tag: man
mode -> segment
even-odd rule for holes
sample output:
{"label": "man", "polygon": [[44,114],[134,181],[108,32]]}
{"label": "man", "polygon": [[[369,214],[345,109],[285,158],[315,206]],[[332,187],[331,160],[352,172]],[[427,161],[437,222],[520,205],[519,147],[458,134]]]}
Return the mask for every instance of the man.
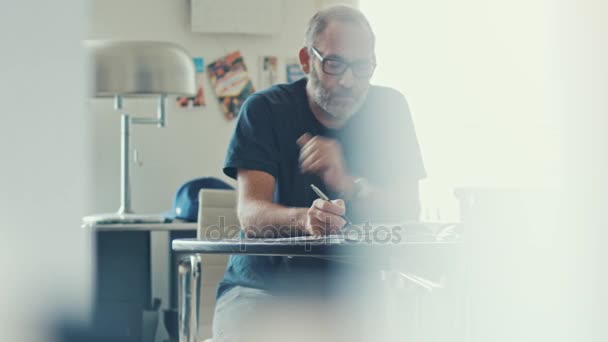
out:
{"label": "man", "polygon": [[[388,88],[371,86],[369,82],[376,66],[374,47],[375,37],[367,20],[359,10],[344,6],[334,6],[318,12],[310,21],[304,46],[299,53],[300,64],[308,77],[288,85],[279,85],[250,96],[242,107],[237,125],[228,150],[224,172],[238,181],[238,215],[244,234],[257,237],[276,237],[290,235],[324,235],[338,232],[345,225],[344,214],[354,222],[376,221],[391,222],[417,219],[419,215],[418,181],[426,175],[406,100],[399,92]],[[330,279],[342,273],[340,267],[322,259],[252,256],[233,256],[218,290],[218,299],[214,320],[214,337],[234,340],[244,322],[253,318],[257,310],[277,296],[324,295],[333,293]],[[314,183],[331,198],[337,198],[330,202],[319,199],[309,185]]]}

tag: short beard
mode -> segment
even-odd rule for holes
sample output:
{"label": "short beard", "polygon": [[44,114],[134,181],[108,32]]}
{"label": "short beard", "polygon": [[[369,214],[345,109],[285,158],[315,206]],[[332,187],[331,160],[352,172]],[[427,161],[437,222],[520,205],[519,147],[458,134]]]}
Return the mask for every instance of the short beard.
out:
{"label": "short beard", "polygon": [[366,99],[368,89],[357,98],[353,105],[346,107],[347,106],[342,106],[333,99],[335,95],[329,90],[324,87],[317,75],[315,64],[312,64],[312,68],[309,74],[310,87],[312,100],[324,111],[334,118],[336,119],[345,120],[349,118],[357,112],[363,105]]}

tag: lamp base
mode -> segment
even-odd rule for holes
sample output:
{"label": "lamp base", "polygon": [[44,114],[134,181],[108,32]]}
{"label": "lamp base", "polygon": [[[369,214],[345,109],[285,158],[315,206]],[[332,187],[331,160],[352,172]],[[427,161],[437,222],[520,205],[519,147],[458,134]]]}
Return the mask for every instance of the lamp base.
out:
{"label": "lamp base", "polygon": [[125,214],[117,213],[109,213],[105,214],[99,214],[83,217],[83,225],[86,226],[105,225],[114,224],[125,224],[148,223],[165,223],[169,221],[168,219],[164,217],[157,214],[146,214],[124,213]]}

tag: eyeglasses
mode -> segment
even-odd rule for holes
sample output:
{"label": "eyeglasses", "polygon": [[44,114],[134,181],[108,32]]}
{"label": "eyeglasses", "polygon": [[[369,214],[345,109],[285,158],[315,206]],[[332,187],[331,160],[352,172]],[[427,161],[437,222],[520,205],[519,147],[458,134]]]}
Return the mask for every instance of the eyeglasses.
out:
{"label": "eyeglasses", "polygon": [[319,51],[316,48],[312,47],[313,52],[321,62],[322,66],[322,71],[327,74],[337,76],[344,74],[348,68],[351,68],[354,75],[359,78],[367,78],[371,77],[375,70],[376,66],[375,62],[362,60],[360,61],[348,62],[340,58],[334,57],[323,57]]}

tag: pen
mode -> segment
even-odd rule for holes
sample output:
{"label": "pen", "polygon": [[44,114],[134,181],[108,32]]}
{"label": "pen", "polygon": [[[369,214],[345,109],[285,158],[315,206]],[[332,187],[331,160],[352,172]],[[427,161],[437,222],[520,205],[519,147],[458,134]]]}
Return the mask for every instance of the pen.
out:
{"label": "pen", "polygon": [[[317,187],[314,184],[310,184],[311,187],[316,194],[322,199],[326,201],[330,201],[330,199]],[[348,219],[346,215],[342,215],[341,217],[346,221],[346,224],[342,229],[352,226],[352,222]]]}

